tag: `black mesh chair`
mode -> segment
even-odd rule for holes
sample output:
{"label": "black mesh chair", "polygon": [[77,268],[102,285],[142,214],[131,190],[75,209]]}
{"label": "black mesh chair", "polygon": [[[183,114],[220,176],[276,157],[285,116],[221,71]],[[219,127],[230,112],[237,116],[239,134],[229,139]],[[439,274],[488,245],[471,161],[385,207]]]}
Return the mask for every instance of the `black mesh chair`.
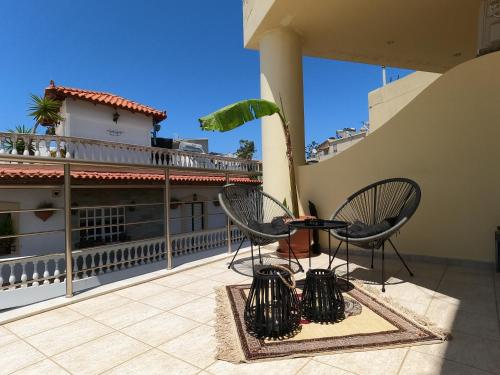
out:
{"label": "black mesh chair", "polygon": [[[246,185],[229,184],[224,186],[218,196],[221,206],[230,219],[242,232],[251,244],[252,270],[254,273],[254,254],[253,247],[258,246],[260,264],[262,264],[261,250],[261,246],[267,245],[282,239],[288,240],[289,236],[289,230],[286,221],[294,219],[293,214],[282,204],[277,200],[264,192],[258,187]],[[234,255],[232,260],[228,267],[231,267],[245,239],[243,239]],[[293,253],[296,261],[300,265],[295,255],[289,245],[289,252]],[[296,230],[291,230],[290,235],[294,234]]]}
{"label": "black mesh chair", "polygon": [[331,231],[332,235],[340,241],[331,261],[330,266],[342,243],[347,241],[351,244],[372,250],[371,267],[373,269],[374,249],[382,249],[382,291],[385,292],[385,271],[384,266],[385,258],[384,253],[385,245],[388,241],[410,275],[414,275],[396,248],[391,238],[408,221],[418,208],[421,197],[421,190],[417,183],[409,179],[403,178],[391,178],[374,183],[351,195],[332,215],[332,220],[341,220],[350,224],[347,229]]}

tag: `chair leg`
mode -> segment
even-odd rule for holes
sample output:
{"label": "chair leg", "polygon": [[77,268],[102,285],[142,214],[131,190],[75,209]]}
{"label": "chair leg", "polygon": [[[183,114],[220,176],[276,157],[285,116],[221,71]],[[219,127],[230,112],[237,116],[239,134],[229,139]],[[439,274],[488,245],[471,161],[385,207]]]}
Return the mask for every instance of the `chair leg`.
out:
{"label": "chair leg", "polygon": [[244,242],[245,238],[243,238],[238,247],[238,248],[235,253],[229,265],[228,264],[228,269],[230,269],[231,268],[236,257]]}
{"label": "chair leg", "polygon": [[289,266],[291,271],[291,262],[290,255],[293,255],[294,258],[299,267],[299,271],[302,272],[304,272],[304,269],[298,259],[295,253],[291,247],[291,242],[290,239],[288,243],[289,253]]}
{"label": "chair leg", "polygon": [[334,253],[334,254],[329,263],[328,269],[332,268],[331,267],[331,263],[332,265],[333,261],[335,258],[339,250],[341,245],[342,245],[343,241],[340,241],[335,252]]}
{"label": "chair leg", "polygon": [[388,240],[391,245],[399,258],[405,267],[409,274],[409,275],[413,277],[414,275],[396,248],[391,239]]}
{"label": "chair leg", "polygon": [[258,245],[259,261],[262,266],[263,263],[261,253],[261,247],[262,246]]}
{"label": "chair leg", "polygon": [[252,270],[252,275],[255,276],[255,269],[254,262],[254,258],[253,243],[251,243],[251,254]]}
{"label": "chair leg", "polygon": [[371,269],[375,268],[374,267],[374,245],[372,245],[372,249],[371,264]]}
{"label": "chair leg", "polygon": [[382,292],[385,292],[385,240],[382,244]]}

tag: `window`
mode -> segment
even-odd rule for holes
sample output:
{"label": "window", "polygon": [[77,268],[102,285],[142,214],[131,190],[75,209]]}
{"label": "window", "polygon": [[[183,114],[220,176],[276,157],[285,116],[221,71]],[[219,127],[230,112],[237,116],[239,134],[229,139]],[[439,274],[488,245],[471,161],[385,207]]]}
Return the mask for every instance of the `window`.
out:
{"label": "window", "polygon": [[80,231],[80,241],[93,241],[114,242],[119,241],[121,237],[125,232],[125,207],[114,207],[112,208],[92,208],[79,210],[79,224],[80,228],[87,228]]}
{"label": "window", "polygon": [[203,202],[194,202],[190,204],[189,205],[191,209],[191,231],[200,231],[205,229],[204,222],[204,206]]}

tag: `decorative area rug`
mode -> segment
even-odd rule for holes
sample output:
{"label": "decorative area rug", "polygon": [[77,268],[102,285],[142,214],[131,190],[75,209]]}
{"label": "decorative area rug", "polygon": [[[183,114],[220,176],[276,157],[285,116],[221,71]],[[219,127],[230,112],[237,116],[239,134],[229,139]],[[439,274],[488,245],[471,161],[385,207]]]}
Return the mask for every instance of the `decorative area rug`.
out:
{"label": "decorative area rug", "polygon": [[[217,352],[218,359],[235,363],[259,361],[282,357],[289,358],[320,355],[354,351],[365,351],[386,348],[438,343],[448,339],[448,334],[409,311],[397,306],[373,288],[357,283],[347,286],[344,281],[343,293],[346,303],[346,319],[333,324],[322,324],[302,320],[300,331],[292,337],[276,340],[258,339],[247,333],[244,320],[244,308],[250,285],[234,285],[217,288],[216,328]],[[297,287],[300,296],[302,283],[299,281]]]}

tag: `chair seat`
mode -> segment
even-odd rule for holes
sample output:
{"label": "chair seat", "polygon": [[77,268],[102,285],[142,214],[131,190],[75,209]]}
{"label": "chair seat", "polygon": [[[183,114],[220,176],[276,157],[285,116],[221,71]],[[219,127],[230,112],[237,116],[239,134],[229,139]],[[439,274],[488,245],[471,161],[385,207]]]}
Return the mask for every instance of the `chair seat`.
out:
{"label": "chair seat", "polygon": [[336,231],[337,234],[343,237],[352,238],[364,238],[373,236],[384,232],[390,229],[392,226],[389,220],[385,220],[381,222],[373,225],[366,224],[360,221],[356,221],[347,228],[342,228]]}

